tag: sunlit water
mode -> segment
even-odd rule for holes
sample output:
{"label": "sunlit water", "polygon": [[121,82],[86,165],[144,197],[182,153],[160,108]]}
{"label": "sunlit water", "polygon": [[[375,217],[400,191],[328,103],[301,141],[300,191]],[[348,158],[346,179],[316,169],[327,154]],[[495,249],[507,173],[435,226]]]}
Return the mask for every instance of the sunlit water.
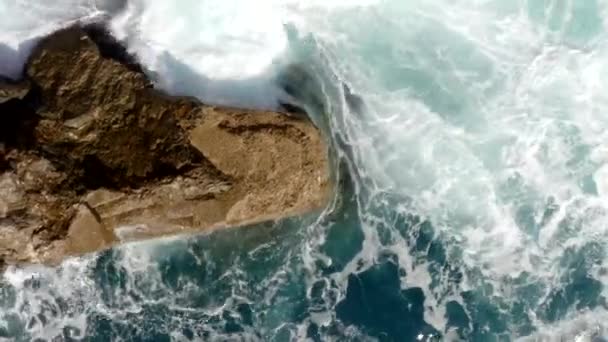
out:
{"label": "sunlit water", "polygon": [[295,101],[305,106],[332,146],[338,188],[336,198],[324,212],[264,225],[203,236],[129,245],[93,256],[69,260],[57,268],[33,267],[8,269],[0,286],[0,337],[8,340],[167,341],[405,341],[450,340],[492,341],[527,340],[602,341],[608,334],[608,267],[606,251],[608,230],[608,1],[592,0],[388,0],[384,1],[208,0],[131,0],[123,12],[109,14],[103,1],[36,1],[0,0],[0,73],[15,77],[21,70],[23,60],[39,36],[73,21],[111,19],[111,29],[137,56],[157,85],[172,93],[194,95],[208,102],[274,109],[280,101]]}

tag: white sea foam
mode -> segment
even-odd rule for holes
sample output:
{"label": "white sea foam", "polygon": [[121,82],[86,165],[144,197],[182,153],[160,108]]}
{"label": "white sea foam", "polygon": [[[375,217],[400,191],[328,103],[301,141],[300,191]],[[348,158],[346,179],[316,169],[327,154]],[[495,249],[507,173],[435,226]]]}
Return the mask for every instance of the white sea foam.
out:
{"label": "white sea foam", "polygon": [[[364,97],[368,109],[366,113],[350,113],[346,107],[344,116],[333,117],[333,128],[352,146],[356,167],[367,183],[365,191],[397,193],[413,199],[414,208],[406,210],[429,218],[445,239],[455,242],[462,251],[466,267],[480,269],[497,291],[508,298],[508,289],[501,282],[524,273],[532,274],[541,286],[555,287],[569,270],[560,269],[559,263],[567,249],[574,250],[607,237],[608,205],[604,198],[606,190],[606,148],[608,120],[606,101],[607,46],[603,43],[607,34],[601,22],[596,31],[575,32],[571,25],[576,20],[593,20],[593,6],[575,6],[573,1],[561,7],[550,1],[546,8],[539,2],[477,2],[473,4],[458,1],[394,2],[388,1],[368,11],[350,11],[347,16],[334,12],[307,19],[329,56],[334,69],[354,92]],[[376,226],[363,224],[366,238],[363,249],[354,260],[373,266],[378,248]],[[388,218],[369,213],[375,219],[391,225]],[[395,248],[406,248],[404,243],[396,241]],[[543,12],[544,18],[535,18],[537,11]],[[363,213],[369,203],[361,203]],[[549,207],[556,212],[548,217]],[[353,270],[344,270],[343,278]],[[402,260],[405,267],[412,262]]]}
{"label": "white sea foam", "polygon": [[[90,267],[93,259],[89,257],[75,259],[68,259],[57,269],[41,266],[32,266],[24,268],[9,268],[4,275],[4,280],[14,289],[13,306],[9,308],[4,307],[0,314],[0,322],[16,327],[23,323],[23,332],[33,339],[52,339],[63,334],[65,329],[69,327],[71,338],[83,338],[87,328],[87,312],[82,304],[94,306],[97,299],[94,288],[94,282],[90,275]],[[84,297],[92,301],[85,304],[79,299]],[[4,292],[4,300],[12,296]]]}
{"label": "white sea foam", "polygon": [[312,2],[265,0],[252,2],[244,0],[216,1],[200,1],[192,0],[176,2],[169,0],[132,0],[125,11],[112,20],[113,33],[128,44],[129,48],[156,77],[159,86],[175,94],[195,96],[211,103],[264,108],[276,108],[283,92],[275,85],[275,73],[289,45],[285,25],[294,22],[306,22],[302,16],[303,11],[368,5],[374,1],[362,0],[353,2],[337,1]]}
{"label": "white sea foam", "polygon": [[[173,94],[195,96],[210,103],[266,108],[276,108],[282,92],[274,83],[275,64],[279,63],[289,45],[284,25],[294,21],[305,22],[300,12],[307,11],[369,5],[375,2],[370,0],[323,2],[318,1],[308,2],[271,0],[255,1],[233,0],[224,2],[187,0],[178,2],[167,0],[130,0],[122,7],[123,1],[111,0],[64,0],[41,4],[29,1],[8,0],[0,3],[0,11],[6,20],[0,25],[0,75],[19,78],[24,63],[37,40],[46,34],[77,21],[111,17],[110,26],[114,35],[127,44],[130,51],[136,55],[160,87]],[[120,13],[109,12],[121,8]]]}
{"label": "white sea foam", "polygon": [[[566,206],[576,203],[586,208],[606,209],[606,205],[580,185],[587,176],[603,177],[602,166],[605,162],[588,159],[587,152],[605,151],[605,130],[597,127],[607,127],[605,81],[597,77],[606,69],[606,48],[596,44],[591,52],[546,40],[542,25],[536,25],[517,10],[511,12],[488,5],[464,6],[458,2],[450,6],[442,1],[433,1],[423,5],[393,5],[346,19],[329,18],[325,30],[331,32],[347,26],[352,29],[345,38],[328,40],[329,50],[340,52],[334,63],[357,63],[357,58],[347,60],[372,39],[386,50],[376,50],[376,70],[365,70],[366,65],[346,65],[347,70],[363,70],[351,77],[352,87],[358,94],[366,94],[370,111],[362,124],[357,117],[349,117],[351,145],[356,146],[357,165],[365,169],[380,191],[390,190],[413,197],[417,207],[450,234],[464,239],[466,252],[471,254],[470,263],[488,263],[494,276],[540,270],[526,262],[528,256],[536,252],[536,245],[524,227],[518,226],[516,212],[522,205],[532,205],[536,220],[540,218],[549,197]],[[433,79],[429,94],[415,88],[422,86],[405,81],[408,70],[423,70]],[[356,22],[371,22],[374,16],[388,18],[401,15],[412,20],[382,22],[379,27],[357,27]],[[392,73],[400,72],[401,86],[393,89],[386,81]],[[602,228],[585,221],[582,234],[602,233]],[[455,103],[449,107],[441,106],[448,101]],[[408,12],[415,12],[419,17],[407,16]],[[469,50],[467,57],[462,57],[463,49]],[[604,182],[600,180],[598,185],[602,193]],[[427,49],[421,37],[430,42]],[[401,45],[393,46],[399,36]]]}
{"label": "white sea foam", "polygon": [[564,341],[587,342],[593,342],[602,341],[608,334],[608,315],[605,310],[584,310],[586,311],[572,313],[569,317],[556,324],[544,324],[541,322],[537,322],[538,326],[538,332],[532,335],[518,339],[521,342],[544,341]]}
{"label": "white sea foam", "polygon": [[[431,222],[450,250],[462,250],[462,268],[479,269],[498,294],[508,298],[513,289],[502,281],[528,272],[547,293],[561,286],[560,279],[569,271],[559,267],[565,250],[608,239],[608,92],[608,50],[605,23],[592,19],[595,12],[606,15],[607,1],[599,1],[597,12],[590,6],[594,1],[307,1],[203,1],[135,0],[110,22],[112,30],[138,57],[159,85],[172,93],[197,96],[208,102],[272,108],[283,94],[273,81],[276,69],[291,47],[284,25],[294,25],[302,36],[309,34],[327,66],[327,74],[317,76],[345,82],[354,93],[361,95],[368,110],[352,111],[343,103],[334,105],[343,109],[329,112],[333,133],[345,140],[352,152],[337,151],[352,158],[348,162],[355,176],[364,238],[363,248],[344,270],[331,276],[338,288],[327,288],[324,297],[328,304],[344,297],[348,275],[373,266],[381,250],[394,252],[406,274],[402,287],[421,287],[433,311],[425,311],[425,319],[442,331],[446,325],[442,306],[447,298],[461,301],[456,291],[445,298],[439,289],[432,289],[428,263],[410,256],[407,242],[396,234],[388,245],[381,241],[377,223],[394,228],[389,216],[369,210],[377,195],[388,193],[411,199],[411,204],[385,204],[401,214],[413,213]],[[0,72],[15,77],[34,39],[78,18],[99,16],[104,11],[91,2],[73,0],[44,5],[13,1],[0,2],[0,13],[28,13],[25,17],[6,15],[0,31]],[[564,321],[548,324],[535,320],[539,338],[590,338],[607,313],[602,308],[587,312],[571,312]],[[157,289],[138,289],[138,279],[147,275],[148,285],[161,282],[151,248],[131,246],[120,251],[120,264],[133,274],[127,289],[146,297]],[[302,250],[311,285],[321,277],[316,264],[332,262],[318,250],[325,241],[323,225],[314,225]],[[263,284],[269,286],[268,297],[276,294],[276,284],[285,281],[286,269],[281,269]],[[5,277],[19,288],[19,279],[36,271],[9,271]],[[605,260],[590,275],[605,284]],[[314,320],[321,325],[330,323],[332,312],[318,312]],[[587,32],[572,24],[588,13]],[[465,278],[461,290],[474,290],[477,284]],[[134,302],[123,305],[134,310],[140,306]]]}
{"label": "white sea foam", "polygon": [[159,1],[135,0],[129,2],[127,9],[112,21],[113,34],[128,44],[130,51],[136,54],[144,66],[156,76],[159,86],[175,94],[195,96],[212,103],[272,108],[277,106],[278,89],[271,82],[272,64],[286,49],[287,41],[280,15],[268,1],[255,2],[243,1]]}
{"label": "white sea foam", "polygon": [[103,15],[103,11],[97,7],[96,1],[88,0],[27,1],[16,0],[5,0],[0,2],[0,14],[2,18],[0,25],[0,75],[16,79],[21,77],[22,68],[32,49],[40,38],[64,26],[79,20],[89,20]]}

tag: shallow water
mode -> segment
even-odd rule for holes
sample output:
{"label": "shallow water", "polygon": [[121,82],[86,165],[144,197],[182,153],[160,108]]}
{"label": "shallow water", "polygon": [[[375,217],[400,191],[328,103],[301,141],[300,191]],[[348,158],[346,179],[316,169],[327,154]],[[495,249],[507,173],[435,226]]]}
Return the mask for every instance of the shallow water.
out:
{"label": "shallow water", "polygon": [[[139,58],[157,84],[172,93],[194,95],[207,102],[271,108],[286,100],[300,102],[328,136],[335,154],[339,191],[333,204],[322,213],[211,235],[129,245],[96,255],[67,261],[58,268],[31,267],[6,271],[0,290],[0,339],[92,340],[171,341],[234,340],[259,341],[392,341],[469,340],[474,341],[551,340],[602,341],[608,334],[606,239],[608,232],[608,55],[607,0],[551,0],[299,1],[294,0],[214,1],[131,0],[123,13],[111,17],[111,29]],[[16,75],[29,48],[40,35],[79,18],[91,20],[109,16],[95,1],[61,0],[50,5],[32,1],[0,0],[0,14],[9,19],[0,23],[0,74]]]}

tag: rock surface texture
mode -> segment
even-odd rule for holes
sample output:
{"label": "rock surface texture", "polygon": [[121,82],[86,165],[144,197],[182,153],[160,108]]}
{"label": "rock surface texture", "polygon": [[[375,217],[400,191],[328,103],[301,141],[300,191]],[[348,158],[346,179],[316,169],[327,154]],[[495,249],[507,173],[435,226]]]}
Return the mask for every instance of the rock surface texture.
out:
{"label": "rock surface texture", "polygon": [[254,223],[310,211],[325,206],[330,190],[327,148],[321,135],[311,122],[301,118],[279,113],[208,106],[189,98],[174,98],[155,90],[137,65],[124,56],[117,58],[112,53],[123,51],[98,29],[83,29],[76,27],[54,33],[41,42],[26,66],[24,81],[17,83],[0,81],[0,264],[39,262],[54,263],[66,257],[105,249],[119,242]]}

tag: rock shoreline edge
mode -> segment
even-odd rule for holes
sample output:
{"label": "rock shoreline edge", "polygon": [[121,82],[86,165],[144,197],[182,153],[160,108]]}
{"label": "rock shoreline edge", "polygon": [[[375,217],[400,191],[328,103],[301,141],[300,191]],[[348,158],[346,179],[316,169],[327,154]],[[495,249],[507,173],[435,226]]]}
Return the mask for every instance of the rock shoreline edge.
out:
{"label": "rock shoreline edge", "polygon": [[191,98],[171,97],[154,88],[133,58],[99,26],[74,26],[51,34],[40,42],[26,64],[23,80],[16,82],[0,79],[0,268],[15,264],[38,263],[55,264],[66,258],[106,249],[119,243],[263,222],[320,209],[328,204],[331,186],[327,143],[311,121],[301,116],[275,112],[210,106]]}

